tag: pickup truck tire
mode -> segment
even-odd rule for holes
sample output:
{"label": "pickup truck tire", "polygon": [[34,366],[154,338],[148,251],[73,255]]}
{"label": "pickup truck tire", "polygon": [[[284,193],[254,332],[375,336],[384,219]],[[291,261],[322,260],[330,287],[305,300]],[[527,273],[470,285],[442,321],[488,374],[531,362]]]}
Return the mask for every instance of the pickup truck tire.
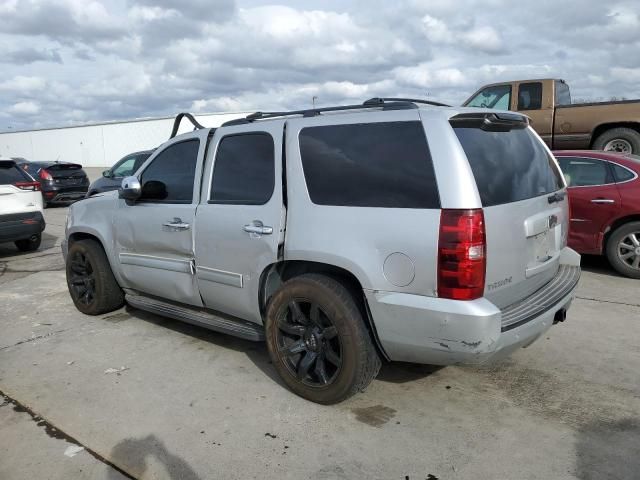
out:
{"label": "pickup truck tire", "polygon": [[38,249],[41,243],[41,234],[36,234],[29,238],[17,240],[14,242],[17,248],[22,252],[30,252],[34,251]]}
{"label": "pickup truck tire", "polygon": [[640,279],[640,221],[626,223],[611,233],[607,241],[606,250],[606,254],[609,261],[612,266],[618,273],[631,278]]}
{"label": "pickup truck tire", "polygon": [[77,309],[81,312],[88,315],[98,315],[116,310],[124,304],[124,295],[114,276],[103,248],[97,241],[89,239],[75,241],[69,248],[66,263],[66,275],[68,288],[72,299]]}
{"label": "pickup truck tire", "polygon": [[365,389],[376,376],[381,366],[381,362],[356,302],[346,287],[333,278],[319,274],[304,274],[286,281],[270,300],[266,317],[266,336],[269,353],[273,364],[286,385],[296,394],[311,401],[322,404],[332,404],[340,402]]}
{"label": "pickup truck tire", "polygon": [[640,153],[640,133],[632,128],[620,127],[616,128],[613,128],[604,132],[597,137],[593,144],[593,150],[605,150],[605,148],[609,151],[620,151],[626,153],[631,153],[636,154]]}

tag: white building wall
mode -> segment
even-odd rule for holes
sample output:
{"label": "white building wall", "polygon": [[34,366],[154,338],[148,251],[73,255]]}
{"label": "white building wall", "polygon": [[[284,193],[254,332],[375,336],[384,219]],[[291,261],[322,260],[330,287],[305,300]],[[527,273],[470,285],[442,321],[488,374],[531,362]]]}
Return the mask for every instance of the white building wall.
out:
{"label": "white building wall", "polygon": [[[0,133],[0,157],[23,157],[29,160],[58,160],[78,163],[86,167],[109,167],[128,153],[155,148],[169,139],[174,119],[170,118],[155,119],[120,122],[62,128]],[[248,112],[239,113],[209,114],[195,116],[204,127],[217,127],[229,120],[246,116]],[[183,119],[179,133],[189,132],[193,127],[187,119]]]}

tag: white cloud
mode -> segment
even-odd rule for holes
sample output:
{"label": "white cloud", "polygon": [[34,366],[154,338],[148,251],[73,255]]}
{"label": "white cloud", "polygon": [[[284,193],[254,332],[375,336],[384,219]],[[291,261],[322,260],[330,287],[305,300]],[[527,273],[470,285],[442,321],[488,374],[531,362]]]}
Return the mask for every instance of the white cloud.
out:
{"label": "white cloud", "polygon": [[30,101],[23,102],[19,102],[14,104],[8,109],[10,113],[22,115],[32,115],[36,114],[40,112],[40,107],[37,103]]}
{"label": "white cloud", "polygon": [[46,82],[43,78],[32,76],[25,76],[19,75],[12,78],[0,82],[0,91],[8,91],[16,93],[20,93],[31,92],[41,90],[46,86]]}

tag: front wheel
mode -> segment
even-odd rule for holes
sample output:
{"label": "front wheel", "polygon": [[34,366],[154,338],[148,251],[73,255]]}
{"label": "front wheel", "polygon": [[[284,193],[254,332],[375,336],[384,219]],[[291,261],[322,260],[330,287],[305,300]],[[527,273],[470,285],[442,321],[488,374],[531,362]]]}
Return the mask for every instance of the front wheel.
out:
{"label": "front wheel", "polygon": [[90,315],[98,315],[116,310],[124,304],[124,295],[113,274],[105,253],[101,245],[95,240],[87,239],[74,242],[69,249],[66,264],[66,275],[69,292],[76,307],[80,312]]}
{"label": "front wheel", "polygon": [[640,279],[640,222],[630,222],[619,227],[612,233],[607,242],[606,253],[608,259],[613,268],[623,275],[632,278]]}
{"label": "front wheel", "polygon": [[332,278],[318,274],[305,274],[287,281],[272,298],[267,309],[266,334],[269,353],[276,370],[290,389],[300,396],[316,403],[331,404],[340,402],[360,391],[364,391],[379,371],[381,363],[359,309],[354,299],[344,286]]}

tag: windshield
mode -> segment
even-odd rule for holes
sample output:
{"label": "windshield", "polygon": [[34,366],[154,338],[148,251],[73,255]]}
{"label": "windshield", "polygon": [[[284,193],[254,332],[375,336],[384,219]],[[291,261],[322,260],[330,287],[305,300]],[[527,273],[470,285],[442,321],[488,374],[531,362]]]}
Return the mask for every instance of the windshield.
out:
{"label": "windshield", "polygon": [[511,85],[497,85],[485,88],[481,91],[465,104],[465,106],[473,107],[490,108],[509,110],[511,102]]}

